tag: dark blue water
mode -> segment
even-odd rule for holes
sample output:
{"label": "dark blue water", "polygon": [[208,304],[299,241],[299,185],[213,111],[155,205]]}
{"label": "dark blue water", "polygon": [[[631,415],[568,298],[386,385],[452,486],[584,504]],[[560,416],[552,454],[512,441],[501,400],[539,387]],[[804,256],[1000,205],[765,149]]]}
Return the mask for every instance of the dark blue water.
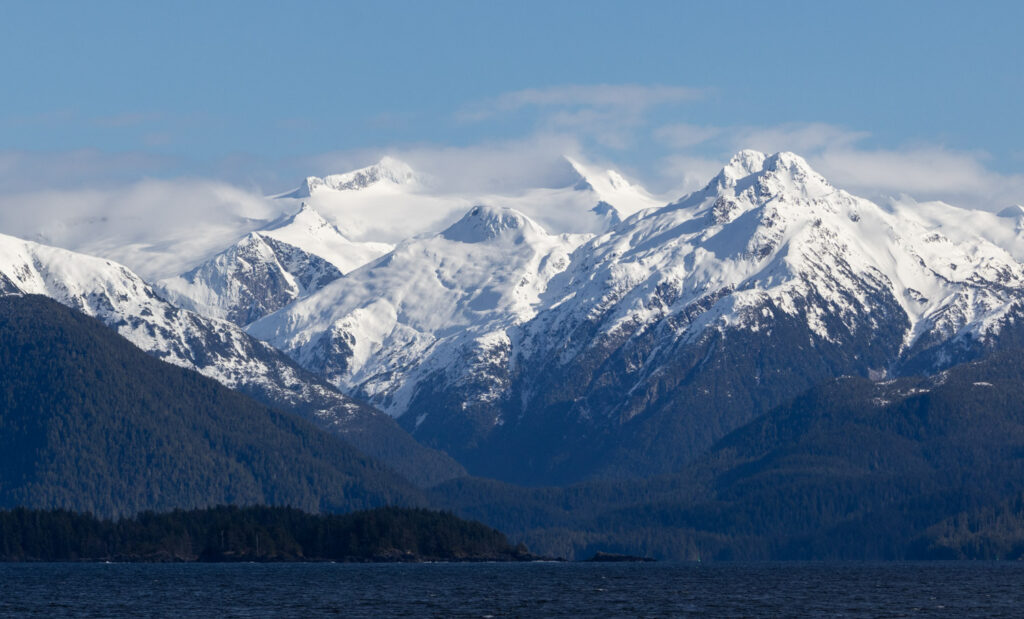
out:
{"label": "dark blue water", "polygon": [[693,616],[966,617],[1024,617],[1024,565],[989,563],[945,563],[941,564],[429,564],[175,564],[0,564],[0,616],[27,615],[96,617],[198,615],[240,617],[267,616],[448,616],[471,617],[530,616]]}

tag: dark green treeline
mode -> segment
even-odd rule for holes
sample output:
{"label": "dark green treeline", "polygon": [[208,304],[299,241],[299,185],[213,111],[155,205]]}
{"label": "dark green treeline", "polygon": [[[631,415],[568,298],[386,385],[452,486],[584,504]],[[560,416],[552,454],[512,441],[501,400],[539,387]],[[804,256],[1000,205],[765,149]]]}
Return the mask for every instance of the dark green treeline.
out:
{"label": "dark green treeline", "polygon": [[423,561],[526,560],[532,558],[523,546],[513,547],[501,532],[479,523],[458,518],[450,513],[419,509],[388,507],[340,515],[313,515],[294,508],[257,506],[240,508],[222,506],[209,509],[160,513],[145,512],[133,518],[102,520],[92,516],[64,510],[33,510],[21,508],[0,511],[0,560],[5,561],[294,561]]}

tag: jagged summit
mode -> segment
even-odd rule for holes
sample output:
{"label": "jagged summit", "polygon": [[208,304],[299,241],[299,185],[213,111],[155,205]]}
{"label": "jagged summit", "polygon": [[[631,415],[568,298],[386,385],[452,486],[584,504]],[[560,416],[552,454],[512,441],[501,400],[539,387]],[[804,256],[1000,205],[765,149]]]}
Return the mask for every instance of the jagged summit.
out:
{"label": "jagged summit", "polygon": [[754,150],[740,150],[707,185],[699,194],[720,193],[729,189],[734,189],[737,194],[753,186],[759,194],[780,193],[784,190],[797,190],[810,197],[818,197],[834,191],[834,187],[811,167],[806,160],[792,152],[780,152],[770,155]]}
{"label": "jagged summit", "polygon": [[409,165],[404,162],[386,155],[376,164],[349,172],[321,177],[311,176],[306,178],[301,186],[293,192],[282,197],[299,198],[306,198],[321,190],[348,191],[363,189],[378,185],[392,185],[397,186],[413,184],[417,181],[417,175]]}
{"label": "jagged summit", "polygon": [[747,149],[737,152],[717,175],[709,183],[708,187],[717,187],[734,185],[736,181],[762,171],[764,166],[767,155],[759,151]]}
{"label": "jagged summit", "polygon": [[820,207],[833,211],[836,205],[825,198],[837,193],[849,197],[845,192],[839,191],[817,172],[800,156],[790,152],[780,152],[770,155],[752,150],[742,150],[732,157],[728,164],[702,189],[686,196],[669,206],[670,209],[690,209],[711,219],[714,224],[724,224],[735,220],[747,211],[768,206],[775,212],[805,212]]}
{"label": "jagged summit", "polygon": [[522,213],[513,209],[479,205],[473,207],[467,214],[454,224],[442,232],[441,236],[449,240],[467,243],[476,243],[485,242],[505,235],[511,231],[519,235],[530,234],[546,234],[542,228]]}
{"label": "jagged summit", "polygon": [[210,318],[225,319],[240,325],[247,324],[319,289],[329,282],[391,250],[389,244],[353,242],[309,204],[303,203],[297,212],[283,217],[263,229],[251,232],[234,244],[186,273],[157,282],[158,289],[172,302]]}
{"label": "jagged summit", "polygon": [[565,160],[572,166],[579,178],[572,188],[578,191],[586,191],[593,192],[599,201],[613,206],[622,219],[640,210],[662,206],[664,202],[659,201],[640,186],[632,183],[615,170],[611,169],[600,170],[585,164],[566,155]]}
{"label": "jagged summit", "polygon": [[579,175],[579,180],[574,187],[582,190],[589,189],[597,191],[595,184],[599,185],[603,185],[602,189],[609,189],[615,191],[628,189],[634,186],[618,172],[612,169],[597,171],[590,169],[579,162],[568,156],[564,157]]}

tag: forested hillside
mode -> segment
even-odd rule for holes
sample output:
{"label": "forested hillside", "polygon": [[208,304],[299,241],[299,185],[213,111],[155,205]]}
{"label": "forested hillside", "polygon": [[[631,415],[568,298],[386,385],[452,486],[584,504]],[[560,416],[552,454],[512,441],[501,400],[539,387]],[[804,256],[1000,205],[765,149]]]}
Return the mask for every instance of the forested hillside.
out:
{"label": "forested hillside", "polygon": [[102,324],[46,298],[35,296],[0,297],[0,506],[74,509],[106,516],[133,514],[142,511],[230,504],[290,505],[310,511],[346,511],[390,504],[417,505],[423,500],[419,491],[381,465],[304,420],[271,409],[194,372],[170,365],[150,357]]}
{"label": "forested hillside", "polygon": [[979,362],[958,366],[931,378],[878,382],[857,378],[836,379],[751,422],[718,442],[710,454],[677,474],[639,482],[598,482],[565,488],[525,489],[484,480],[458,480],[436,487],[434,500],[525,539],[537,551],[579,557],[599,549],[682,559],[832,559],[1019,558],[1024,542],[1020,496],[1024,487],[1024,352],[1008,349]]}

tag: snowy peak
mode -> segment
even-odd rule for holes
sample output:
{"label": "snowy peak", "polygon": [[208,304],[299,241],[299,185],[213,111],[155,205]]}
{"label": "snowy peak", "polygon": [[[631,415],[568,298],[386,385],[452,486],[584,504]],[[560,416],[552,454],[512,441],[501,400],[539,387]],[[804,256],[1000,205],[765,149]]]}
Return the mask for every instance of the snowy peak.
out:
{"label": "snowy peak", "polygon": [[316,192],[324,190],[343,191],[351,191],[365,189],[374,186],[401,186],[416,183],[418,179],[412,168],[406,163],[391,157],[384,156],[377,164],[349,172],[321,177],[310,176],[306,178],[298,189],[285,197],[303,198],[312,196]]}
{"label": "snowy peak", "polygon": [[599,170],[566,156],[566,160],[573,167],[579,178],[573,188],[579,191],[590,191],[597,195],[598,201],[613,206],[618,213],[619,217],[624,218],[640,210],[662,206],[664,203],[651,196],[644,188],[629,181],[618,172],[612,169]]}
{"label": "snowy peak", "polygon": [[342,273],[346,273],[390,251],[394,247],[386,243],[364,242],[353,242],[345,234],[310,205],[303,202],[298,212],[263,230],[258,231],[259,235],[294,247],[314,257],[324,260],[334,266]]}
{"label": "snowy peak", "polygon": [[479,205],[474,207],[461,219],[441,233],[442,237],[449,240],[467,243],[481,243],[513,235],[518,238],[529,236],[546,235],[545,231],[537,224],[520,212],[509,208],[501,208]]}
{"label": "snowy peak", "polygon": [[[646,424],[637,444],[649,449],[647,429],[671,427],[678,418],[680,402],[688,401],[724,433],[754,411],[743,403],[723,414],[743,378],[715,397],[725,371],[751,378],[749,395],[769,393],[789,397],[807,381],[839,374],[893,373],[920,366],[929,371],[966,358],[1024,313],[1024,267],[984,239],[958,240],[923,221],[837,190],[797,154],[740,151],[705,188],[668,207],[642,211],[574,244],[568,235],[547,235],[530,217],[548,224],[534,205],[570,204],[574,213],[615,220],[618,203],[597,196],[632,189],[621,175],[592,172],[579,163],[580,183],[536,193],[517,203],[490,197],[436,236],[421,235],[400,243],[394,251],[249,326],[248,333],[263,338],[339,388],[383,408],[421,438],[455,451],[484,453],[511,435],[529,451],[537,436],[571,437],[562,421],[579,419],[584,436],[614,436],[628,419]],[[555,446],[553,459],[568,453]]]}
{"label": "snowy peak", "polygon": [[106,260],[0,235],[0,280],[5,294],[41,294],[102,321],[138,347],[170,363],[196,370],[232,388],[248,383],[260,382],[270,376],[283,376],[284,368],[261,366],[262,355],[277,356],[270,349],[250,339],[239,329],[227,323],[207,320],[169,304],[138,276],[122,265]]}
{"label": "snowy peak", "polygon": [[819,174],[800,156],[790,152],[778,152],[770,156],[755,150],[742,150],[732,157],[730,161],[711,181],[701,193],[710,194],[730,192],[738,194],[752,188],[758,196],[768,197],[784,193],[796,193],[808,198],[819,198],[836,190],[824,177]]}
{"label": "snowy peak", "polygon": [[[634,247],[612,240],[603,251],[607,255],[609,288],[623,288],[615,279],[615,269],[627,271],[622,256],[638,248],[644,260],[659,264],[660,278],[674,272],[685,302],[698,302],[703,295],[725,299],[702,325],[720,317],[724,324],[761,325],[758,321],[742,317],[768,298],[791,317],[805,314],[811,330],[826,340],[840,341],[837,333],[873,327],[879,303],[890,305],[889,312],[907,320],[904,350],[918,342],[930,345],[970,331],[982,334],[993,328],[1024,294],[1024,270],[1004,251],[980,239],[956,243],[920,221],[916,221],[835,188],[802,158],[788,151],[771,155],[749,150],[738,153],[704,189],[637,221],[624,232]],[[623,304],[623,316],[634,311]],[[641,286],[637,294],[648,294]]]}
{"label": "snowy peak", "polygon": [[769,156],[750,149],[738,152],[723,169],[701,190],[684,197],[669,207],[673,209],[694,209],[696,213],[709,217],[714,224],[726,224],[755,209],[769,208],[772,213],[763,213],[771,219],[778,213],[798,218],[820,208],[833,212],[839,203],[850,200],[834,200],[831,196],[850,196],[838,190],[812,168],[802,157],[788,152],[780,152]]}
{"label": "snowy peak", "polygon": [[766,155],[761,152],[747,149],[738,151],[712,180],[708,187],[713,186],[719,188],[735,186],[739,180],[761,172],[765,166]]}
{"label": "snowy peak", "polygon": [[352,242],[308,204],[303,204],[298,211],[263,230],[252,232],[214,257],[184,274],[157,282],[161,292],[174,303],[210,318],[225,319],[240,325],[245,325],[312,293],[346,273],[390,251],[393,247],[389,244]]}
{"label": "snowy peak", "polygon": [[340,277],[342,273],[330,263],[319,257],[305,252],[294,246],[254,231],[213,258],[184,274],[159,281],[157,285],[164,296],[177,305],[196,312],[206,317],[230,321],[241,326],[272,312]]}
{"label": "snowy peak", "polygon": [[793,190],[800,191],[805,197],[818,198],[832,193],[836,190],[825,178],[814,170],[802,157],[790,152],[781,152],[768,157],[765,162],[761,177],[768,187],[778,193],[784,190]]}
{"label": "snowy peak", "polygon": [[344,236],[340,231],[323,217],[320,213],[307,203],[303,202],[298,212],[284,218],[266,228],[262,233],[270,233],[283,230],[294,230],[316,236],[320,236],[326,232],[335,235]]}

